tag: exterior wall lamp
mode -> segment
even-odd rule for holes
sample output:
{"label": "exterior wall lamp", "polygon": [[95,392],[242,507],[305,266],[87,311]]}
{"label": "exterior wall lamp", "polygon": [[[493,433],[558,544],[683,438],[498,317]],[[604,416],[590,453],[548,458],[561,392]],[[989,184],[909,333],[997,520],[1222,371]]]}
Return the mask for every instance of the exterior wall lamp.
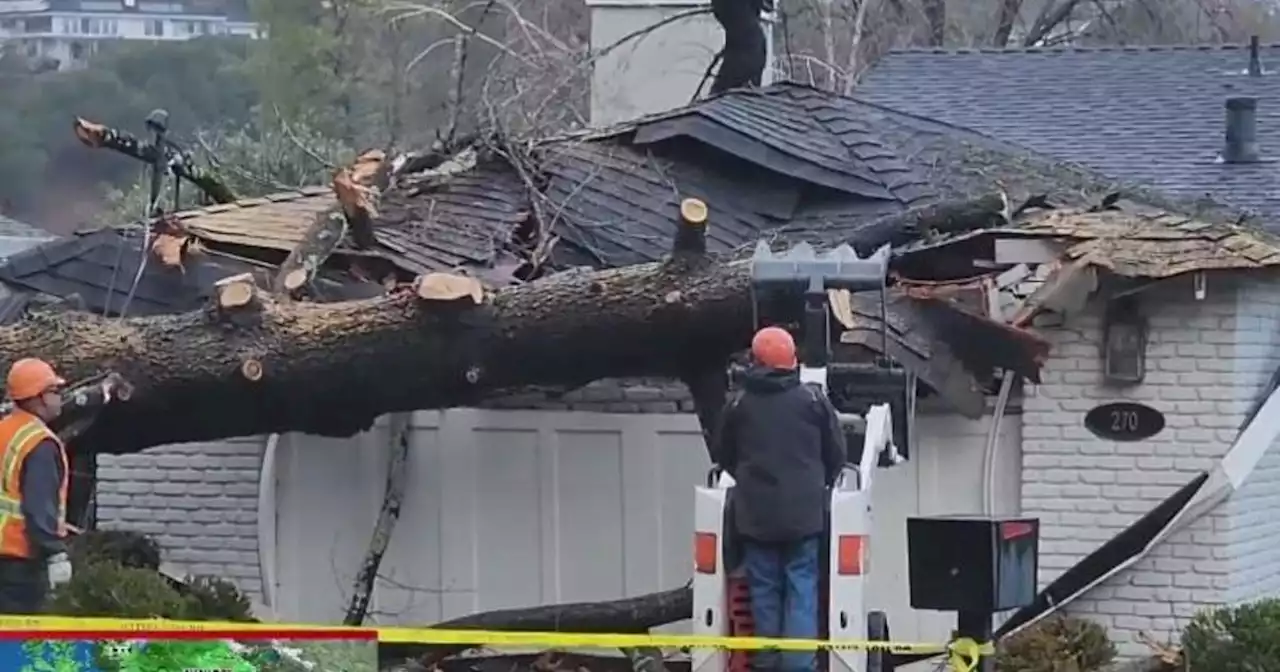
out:
{"label": "exterior wall lamp", "polygon": [[1139,310],[1138,302],[1131,296],[1112,300],[1107,303],[1104,318],[1104,335],[1102,349],[1104,384],[1116,386],[1128,386],[1142,383],[1145,377],[1145,361],[1148,332],[1147,318]]}

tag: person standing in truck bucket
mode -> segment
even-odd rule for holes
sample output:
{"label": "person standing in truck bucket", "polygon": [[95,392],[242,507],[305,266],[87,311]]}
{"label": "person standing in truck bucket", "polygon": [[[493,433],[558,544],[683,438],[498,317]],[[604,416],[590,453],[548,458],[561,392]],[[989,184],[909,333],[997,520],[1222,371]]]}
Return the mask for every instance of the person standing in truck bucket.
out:
{"label": "person standing in truck bucket", "polygon": [[61,389],[66,384],[49,363],[36,358],[24,358],[13,363],[7,374],[6,391],[15,409],[0,420],[0,444],[3,448],[3,482],[0,494],[0,614],[32,614],[40,612],[49,590],[71,579],[72,571],[66,544],[66,512],[70,473],[67,452],[62,442],[47,425],[60,414],[62,407]]}
{"label": "person standing in truck bucket", "polygon": [[[823,532],[827,493],[846,461],[846,445],[836,412],[820,387],[800,383],[795,342],[786,330],[770,326],[755,333],[751,346],[752,363],[743,380],[743,387],[726,405],[712,443],[712,459],[735,479],[732,521],[741,543],[756,637],[818,638],[821,536]],[[755,670],[810,671],[816,666],[813,652],[772,652],[755,653],[752,665]]]}

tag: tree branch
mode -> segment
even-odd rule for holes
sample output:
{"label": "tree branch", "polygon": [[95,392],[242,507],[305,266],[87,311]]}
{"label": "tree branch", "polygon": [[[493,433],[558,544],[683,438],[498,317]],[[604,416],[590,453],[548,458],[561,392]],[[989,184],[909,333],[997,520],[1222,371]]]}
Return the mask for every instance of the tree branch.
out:
{"label": "tree branch", "polygon": [[342,243],[349,228],[358,247],[367,249],[376,244],[372,229],[372,220],[377,214],[377,202],[389,179],[389,164],[381,150],[369,150],[357,157],[351,166],[344,167],[335,173],[332,184],[339,203],[317,214],[302,238],[278,269],[271,286],[272,293],[281,297],[295,295],[310,283],[328,258]]}
{"label": "tree branch", "polygon": [[343,623],[349,626],[360,626],[366,618],[382,559],[387,549],[399,517],[407,483],[407,463],[410,450],[411,434],[411,414],[393,414],[390,429],[390,453],[384,498],[366,554],[356,578],[353,593]]}
{"label": "tree branch", "polygon": [[[163,150],[127,132],[115,129],[77,117],[73,126],[73,131],[82,144],[92,148],[105,148],[117,152],[148,164],[153,164],[157,152]],[[222,204],[234,202],[237,198],[233,191],[211,171],[184,162],[173,167],[177,176],[190,182],[214,202]]]}
{"label": "tree branch", "polygon": [[[523,609],[510,609],[474,614],[436,624],[431,627],[443,629],[465,629],[519,631],[553,631],[583,633],[612,633],[625,634],[646,632],[653,627],[688,619],[693,611],[692,588],[687,585],[680,588],[615,601],[561,604]],[[379,669],[400,672],[430,670],[440,660],[480,645],[446,645],[384,644],[379,646]],[[404,661],[388,668],[384,662]]]}

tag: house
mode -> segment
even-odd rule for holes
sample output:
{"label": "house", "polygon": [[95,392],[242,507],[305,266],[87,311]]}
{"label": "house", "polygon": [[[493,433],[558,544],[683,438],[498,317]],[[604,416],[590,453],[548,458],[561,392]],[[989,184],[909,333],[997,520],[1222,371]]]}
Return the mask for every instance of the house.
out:
{"label": "house", "polygon": [[54,59],[64,69],[82,66],[104,40],[182,40],[211,35],[228,35],[257,36],[257,25],[250,19],[247,1],[241,0],[106,0],[0,0],[0,43],[15,41],[29,58]]}
{"label": "house", "polygon": [[[1137,47],[951,51],[892,52],[867,75],[856,95],[867,104],[1021,145],[1038,153],[1096,170],[1113,178],[1206,204],[1216,201],[1249,211],[1264,230],[1280,230],[1273,155],[1280,150],[1280,47],[1252,46]],[[1130,389],[1103,392],[1091,386],[1097,375],[1081,365],[1097,348],[1096,314],[1048,336],[1055,342],[1038,392],[1023,401],[1023,470],[1056,467],[1057,474],[1023,482],[1022,512],[1044,519],[1041,582],[1050,583],[1106,537],[1134,520],[1149,501],[1165,496],[1231,445],[1248,414],[1271,388],[1278,353],[1276,313],[1280,290],[1272,273],[1252,273],[1248,279],[1208,280],[1220,288],[1215,299],[1199,300],[1197,292],[1160,285],[1144,306],[1154,327],[1169,334],[1152,345],[1148,355],[1172,358],[1152,369],[1145,383]],[[1273,448],[1226,501],[1160,545],[1133,569],[1109,579],[1068,609],[1103,621],[1130,650],[1135,632],[1168,632],[1183,627],[1195,608],[1280,595],[1280,529],[1268,514],[1280,497],[1280,459]],[[1078,411],[1107,399],[1142,400],[1168,413],[1174,430],[1162,440],[1127,445],[1091,443],[1078,424]]]}
{"label": "house", "polygon": [[[558,242],[550,265],[605,267],[659,258],[667,252],[679,197],[695,195],[712,206],[711,248],[730,255],[765,234],[818,242],[885,239],[898,246],[907,293],[937,307],[956,328],[917,340],[893,335],[934,396],[919,403],[910,461],[879,474],[870,607],[888,610],[896,638],[941,641],[952,627],[948,615],[912,611],[905,594],[905,516],[991,510],[1042,518],[1044,580],[1072,578],[1071,606],[1109,615],[1113,634],[1132,653],[1137,629],[1166,633],[1194,608],[1265,589],[1273,544],[1249,500],[1270,497],[1276,403],[1266,405],[1243,439],[1236,438],[1280,358],[1271,347],[1280,328],[1280,302],[1269,299],[1268,269],[1280,263],[1280,244],[1232,207],[1144,189],[1007,140],[883,105],[781,83],[755,92],[737,92],[678,110],[693,91],[671,87],[657,114],[536,145],[537,194],[500,161],[480,161],[456,180],[429,179],[384,201],[376,250],[339,249],[336,265],[349,269],[382,262],[370,279],[461,267],[498,283],[518,281],[522,235],[539,203],[552,205]],[[480,610],[640,594],[684,584],[689,574],[692,490],[710,467],[685,390],[664,381],[602,381],[575,391],[529,392],[474,408],[413,413],[408,493],[372,605],[380,622],[432,622]],[[284,620],[322,622],[340,618],[381,500],[392,422],[350,439],[287,435],[158,448],[100,459],[98,520],[156,532],[177,565],[234,577]],[[186,229],[214,252],[280,262],[325,198],[299,192],[182,214]],[[1142,383],[1119,389],[1103,378],[1102,334],[1109,324],[1094,288],[1133,296],[1148,324]],[[1011,206],[1008,221],[939,237],[882,227],[887,218],[914,207],[997,193]],[[1163,414],[1167,427],[1147,440],[1124,443],[1098,438],[1083,428],[1083,416],[1099,403],[1140,399]],[[1018,353],[1048,339],[1053,345],[1038,381],[1000,402],[976,370],[1020,367]],[[664,61],[662,47],[636,47],[658,78],[689,65]],[[593,7],[593,25],[621,19],[612,3]],[[973,324],[1002,341],[964,342]],[[1076,563],[1101,546],[1102,563]]]}

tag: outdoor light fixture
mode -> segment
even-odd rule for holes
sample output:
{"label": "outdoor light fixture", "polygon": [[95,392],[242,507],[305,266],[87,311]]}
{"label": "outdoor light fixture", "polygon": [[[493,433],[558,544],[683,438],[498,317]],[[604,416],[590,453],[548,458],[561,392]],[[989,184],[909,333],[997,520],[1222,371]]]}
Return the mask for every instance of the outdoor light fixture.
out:
{"label": "outdoor light fixture", "polygon": [[1104,318],[1104,329],[1102,349],[1104,383],[1112,385],[1134,385],[1142,382],[1145,376],[1145,360],[1147,337],[1147,320],[1140,312],[1136,301],[1130,296],[1108,302]]}

